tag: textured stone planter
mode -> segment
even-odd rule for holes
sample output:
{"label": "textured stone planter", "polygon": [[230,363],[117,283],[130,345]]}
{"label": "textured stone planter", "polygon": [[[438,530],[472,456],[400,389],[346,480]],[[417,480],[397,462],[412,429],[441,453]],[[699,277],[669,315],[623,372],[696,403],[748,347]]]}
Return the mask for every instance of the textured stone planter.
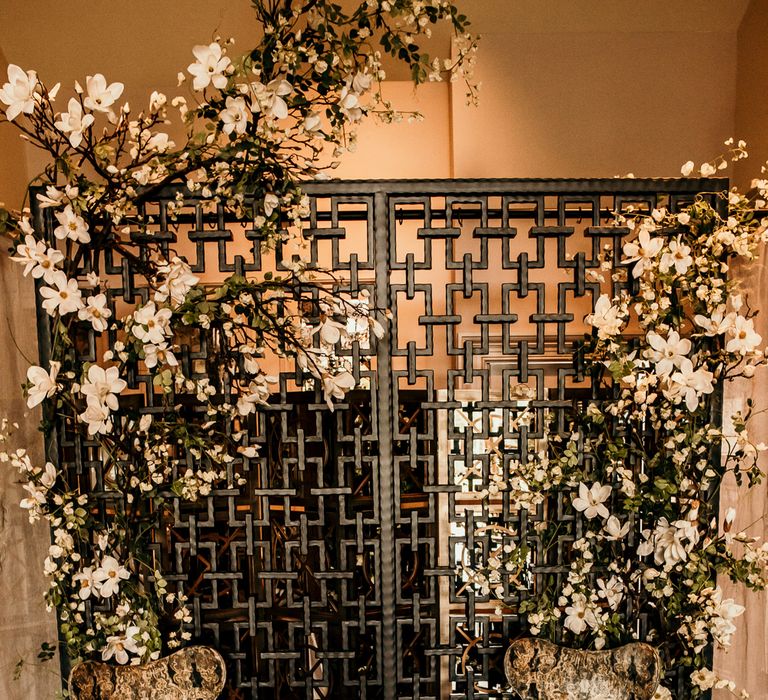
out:
{"label": "textured stone planter", "polygon": [[217,700],[226,682],[226,667],[220,654],[212,648],[197,646],[180,650],[162,659],[138,666],[119,666],[101,662],[89,661],[76,665],[70,674],[69,689],[74,700]]}
{"label": "textured stone planter", "polygon": [[511,688],[524,700],[650,700],[658,686],[661,674],[661,665],[659,655],[653,647],[642,643],[633,643],[616,649],[604,651],[584,651],[561,647],[541,639],[530,638],[513,641],[505,656],[505,671]]}

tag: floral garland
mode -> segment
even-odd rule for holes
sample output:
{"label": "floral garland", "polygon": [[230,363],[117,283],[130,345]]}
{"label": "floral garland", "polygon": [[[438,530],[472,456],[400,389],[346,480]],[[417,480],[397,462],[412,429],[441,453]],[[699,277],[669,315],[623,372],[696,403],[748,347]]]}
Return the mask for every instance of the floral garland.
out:
{"label": "floral garland", "polygon": [[[257,452],[257,446],[242,443],[246,420],[269,400],[271,382],[263,357],[292,357],[330,407],[358,383],[359,371],[342,351],[351,327],[364,328],[366,337],[384,334],[385,311],[374,309],[365,291],[355,296],[334,291],[334,278],[311,264],[309,242],[302,233],[309,206],[301,182],[319,176],[355,143],[355,127],[367,113],[389,121],[402,118],[381,95],[385,53],[409,67],[414,82],[466,78],[471,100],[476,94],[469,78],[477,42],[466,31],[468,20],[447,0],[365,0],[348,13],[329,0],[253,0],[255,19],[265,33],[260,44],[239,58],[230,58],[227,41],[195,46],[189,67],[192,100],[152,92],[147,108],[134,116],[129,105],[119,103],[125,86],[98,74],[86,77],[63,106],[56,104],[59,85],[49,88],[34,73],[11,64],[0,94],[3,119],[20,129],[25,139],[50,155],[50,163],[36,182],[34,209],[55,223],[50,241],[27,211],[0,210],[0,228],[11,240],[11,256],[34,280],[50,325],[50,360],[44,366],[32,365],[27,372],[27,406],[42,406],[44,433],[57,429],[78,433],[98,445],[97,456],[113,497],[104,503],[91,496],[88,477],[79,482],[58,468],[56,454],[41,467],[9,442],[13,427],[5,423],[3,460],[19,470],[27,494],[21,504],[32,522],[42,518],[52,527],[53,541],[43,567],[50,582],[47,603],[57,610],[65,651],[71,661],[95,657],[123,664],[149,661],[190,639],[191,613],[182,590],[172,591],[152,557],[150,533],[164,517],[169,493],[191,502],[220,485],[236,489],[246,483],[237,469]],[[249,278],[234,274],[215,287],[206,286],[174,248],[153,239],[155,221],[145,205],[171,184],[182,185],[168,208],[169,227],[178,227],[185,204],[202,200],[208,212],[222,209],[255,230],[264,250],[281,249],[284,274]],[[149,292],[134,310],[119,314],[104,271],[110,255],[126,257],[144,278]],[[211,344],[220,363],[204,379],[187,376],[177,355],[181,338],[196,333]],[[442,20],[453,26],[457,49],[454,59],[431,59],[417,44]],[[138,367],[150,375],[163,410],[141,416],[131,395],[130,376]],[[83,361],[77,338],[84,328],[98,334],[98,356]],[[176,145],[165,129],[173,109],[186,127],[184,144]],[[202,425],[187,422],[184,409],[193,403],[210,419]]]}
{"label": "floral garland", "polygon": [[[717,677],[710,668],[709,647],[728,647],[745,607],[724,595],[715,578],[722,573],[756,591],[768,588],[768,544],[732,528],[735,516],[733,509],[718,523],[718,492],[727,473],[751,487],[762,479],[757,458],[768,446],[755,442],[746,429],[753,403],[721,427],[719,386],[740,377],[751,377],[766,361],[752,311],[729,272],[737,265],[742,272],[768,238],[768,228],[754,213],[768,201],[768,181],[758,179],[752,200],[735,191],[698,196],[693,204],[676,213],[663,208],[617,213],[615,224],[627,237],[618,260],[611,248],[605,249],[600,270],[592,272],[595,288],[613,291],[599,294],[587,322],[594,330],[581,347],[585,374],[591,374],[597,397],[570,415],[565,433],[558,432],[552,415],[544,413],[543,439],[530,440],[526,462],[505,460],[503,442],[491,446],[491,488],[483,490],[483,499],[504,496],[512,512],[533,511],[560,496],[575,512],[582,528],[571,547],[569,571],[561,582],[553,574],[519,608],[531,634],[564,641],[574,646],[601,649],[637,640],[636,621],[646,618],[648,642],[658,646],[669,669],[688,667],[684,697],[696,697],[715,686],[738,694],[734,682]],[[475,533],[490,540],[486,551],[466,552],[459,573],[476,592],[498,599],[499,615],[517,586],[524,590],[533,565],[531,547],[502,518],[481,524]],[[563,524],[546,519],[534,528],[548,558]],[[527,407],[529,396],[521,389],[517,422],[527,425],[535,420],[535,410]],[[727,155],[700,167],[700,174],[708,177],[729,163]],[[728,141],[732,161],[746,157],[745,144]],[[471,468],[457,477],[471,491],[474,476]],[[673,697],[663,685],[656,693],[657,700]],[[692,174],[692,161],[681,172]]]}

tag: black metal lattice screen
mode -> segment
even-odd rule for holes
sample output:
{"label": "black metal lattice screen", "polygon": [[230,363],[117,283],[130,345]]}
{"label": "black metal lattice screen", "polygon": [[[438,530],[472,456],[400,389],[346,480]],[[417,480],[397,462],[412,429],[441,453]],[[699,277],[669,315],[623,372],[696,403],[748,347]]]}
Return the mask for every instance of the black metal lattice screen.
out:
{"label": "black metal lattice screen", "polygon": [[[625,282],[600,269],[601,253],[607,246],[618,254],[629,230],[613,226],[614,212],[681,207],[699,192],[723,190],[724,180],[628,180],[327,182],[307,184],[312,209],[307,224],[314,266],[333,270],[340,294],[368,289],[377,306],[392,309],[392,325],[383,339],[349,347],[353,365],[365,360],[359,386],[331,413],[319,391],[303,383],[295,368],[281,362],[275,399],[249,423],[244,443],[260,446],[259,456],[232,465],[246,476],[247,486],[218,490],[192,504],[174,500],[173,517],[156,536],[156,554],[171,586],[190,593],[194,612],[193,637],[220,648],[228,660],[232,698],[504,698],[502,660],[508,640],[521,633],[518,604],[536,592],[542,577],[567,574],[569,543],[579,536],[582,523],[559,497],[519,511],[492,484],[517,461],[531,460],[550,418],[553,430],[566,431],[566,416],[592,391],[574,356],[575,341],[590,329],[583,322],[600,292],[615,292]],[[152,203],[152,240],[184,256],[204,281],[213,283],[235,272],[249,276],[280,267],[280,251],[266,253],[248,221],[228,221],[222,210],[187,197],[174,231],[166,213],[177,192],[169,191]],[[506,583],[507,604],[500,615],[493,600],[468,583],[459,568],[489,552],[481,526],[503,522],[532,550],[525,577]],[[87,489],[106,492],[96,446],[62,423],[54,448],[60,464]],[[111,308],[119,314],[149,297],[130,261],[108,253],[104,269]],[[212,364],[205,344],[190,341],[179,354],[186,375],[203,377]],[[136,372],[129,382],[145,412],[158,411],[150,376]],[[555,547],[542,548],[539,523],[554,519],[562,523]],[[97,339],[89,335],[80,350],[95,361]],[[51,231],[49,211],[37,211],[37,225]]]}

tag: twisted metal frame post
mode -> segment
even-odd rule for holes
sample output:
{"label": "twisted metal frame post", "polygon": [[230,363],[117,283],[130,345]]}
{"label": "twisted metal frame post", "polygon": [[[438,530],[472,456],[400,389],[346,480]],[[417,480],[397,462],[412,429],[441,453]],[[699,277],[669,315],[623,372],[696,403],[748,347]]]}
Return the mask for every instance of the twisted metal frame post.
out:
{"label": "twisted metal frame post", "polygon": [[[360,387],[330,412],[318,390],[306,389],[297,368],[282,366],[275,400],[250,423],[245,443],[260,446],[260,456],[235,464],[249,483],[242,489],[219,489],[192,505],[174,499],[173,518],[156,536],[155,555],[171,586],[192,594],[194,639],[212,644],[226,656],[235,697],[420,699],[505,698],[502,659],[506,644],[521,629],[516,606],[535,593],[544,577],[567,574],[569,544],[581,534],[581,521],[559,497],[531,512],[515,511],[502,493],[493,504],[476,496],[490,485],[488,441],[503,441],[505,469],[513,459],[525,459],[527,441],[541,438],[545,411],[554,414],[558,431],[565,430],[564,414],[591,392],[590,378],[574,355],[573,340],[585,332],[584,318],[602,287],[591,276],[606,245],[618,253],[628,230],[612,226],[613,212],[666,205],[672,211],[689,203],[697,193],[727,190],[727,180],[601,180],[333,181],[306,184],[312,208],[307,223],[314,266],[336,272],[336,290],[350,294],[369,288],[378,307],[392,309],[393,321],[385,338],[348,349],[354,361],[365,360]],[[270,259],[248,221],[230,221],[220,207],[211,213],[187,191],[179,234],[173,231],[166,212],[177,191],[168,188],[151,205],[157,218],[151,232],[135,233],[180,251],[204,280],[281,268],[280,250]],[[506,582],[510,612],[498,616],[490,600],[466,585],[456,568],[463,553],[473,559],[487,552],[489,542],[475,533],[478,524],[497,518],[507,522],[534,553],[523,589]],[[60,423],[46,446],[48,455],[83,486],[108,498],[95,443]],[[147,300],[147,291],[129,260],[108,252],[104,273],[112,311]],[[200,343],[183,347],[179,357],[187,376],[204,376],[211,349]],[[157,412],[151,378],[135,370],[129,381],[145,412]],[[564,526],[553,555],[544,549],[536,525],[556,517]],[[520,409],[519,386],[529,387],[536,416],[532,424],[509,428]],[[39,354],[45,363],[51,350],[47,315],[38,307]],[[52,239],[51,210],[41,210],[32,194],[34,222]],[[94,361],[98,340],[90,330],[79,351]],[[456,480],[469,465],[475,470],[464,485]],[[615,293],[625,282],[613,282],[606,291]]]}

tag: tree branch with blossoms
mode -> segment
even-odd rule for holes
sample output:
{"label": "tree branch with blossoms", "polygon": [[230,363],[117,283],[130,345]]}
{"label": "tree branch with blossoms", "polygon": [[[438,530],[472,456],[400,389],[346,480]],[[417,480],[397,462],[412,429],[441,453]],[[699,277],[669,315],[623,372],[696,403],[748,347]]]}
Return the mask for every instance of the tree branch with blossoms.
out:
{"label": "tree branch with blossoms", "polygon": [[[732,532],[734,512],[719,523],[717,494],[727,473],[751,489],[764,478],[757,458],[768,447],[749,433],[752,402],[722,425],[720,395],[725,382],[751,376],[767,363],[762,339],[754,327],[754,315],[731,269],[747,270],[768,238],[760,212],[768,198],[768,183],[757,180],[757,194],[749,199],[735,190],[702,194],[682,210],[618,211],[613,224],[626,235],[618,257],[608,245],[592,281],[596,290],[593,311],[585,319],[594,331],[582,342],[583,372],[592,379],[593,399],[567,413],[568,439],[544,429],[545,450],[532,439],[528,457],[499,472],[496,489],[508,497],[512,511],[531,510],[563,499],[580,523],[564,577],[541,576],[535,594],[513,610],[525,616],[529,632],[580,647],[599,649],[642,639],[658,646],[668,669],[687,668],[684,698],[696,698],[714,686],[748,698],[730,680],[718,678],[709,668],[711,647],[728,647],[745,606],[725,596],[716,581],[719,573],[756,591],[768,588],[768,544],[743,532]],[[534,565],[511,546],[502,528],[491,538],[490,551],[497,553],[462,572],[480,594],[496,596],[502,612],[516,589],[526,590]],[[699,167],[705,177],[746,156],[745,143],[728,141],[729,153]],[[544,520],[536,534],[551,543],[563,524]],[[655,696],[660,699],[673,697],[663,685]],[[547,545],[537,566],[550,564]],[[694,172],[693,162],[683,165],[684,176]],[[495,449],[503,459],[502,442]]]}
{"label": "tree branch with blossoms", "polygon": [[[72,661],[95,657],[123,664],[150,660],[189,640],[190,611],[183,591],[170,592],[153,550],[155,532],[170,515],[171,496],[192,502],[219,486],[240,489],[246,483],[237,466],[257,453],[256,445],[242,444],[247,423],[270,398],[273,379],[267,368],[272,358],[290,358],[332,409],[357,383],[362,369],[345,356],[349,324],[362,328],[368,345],[385,332],[386,310],[374,306],[366,291],[342,292],[344,282],[311,262],[311,241],[303,234],[309,212],[301,183],[323,175],[354,142],[356,128],[368,113],[391,122],[399,115],[382,97],[384,55],[408,67],[415,83],[464,77],[474,100],[470,73],[477,40],[467,33],[468,20],[447,0],[365,0],[347,12],[328,0],[253,0],[254,18],[264,38],[238,58],[230,56],[231,41],[195,46],[183,80],[191,83],[189,96],[151,93],[147,107],[136,114],[122,99],[124,85],[97,74],[75,84],[72,96],[62,104],[59,84],[49,89],[35,73],[11,64],[0,94],[3,121],[17,128],[24,139],[47,154],[48,166],[34,181],[32,209],[0,210],[0,231],[10,240],[11,256],[35,282],[50,341],[49,357],[28,369],[25,391],[28,408],[42,407],[44,433],[80,437],[98,464],[107,496],[93,497],[93,471],[73,475],[58,466],[62,455],[51,451],[44,467],[34,464],[25,450],[6,448],[1,457],[21,473],[30,520],[45,519],[53,530],[53,541],[43,567],[50,584],[46,601],[57,611],[66,654]],[[198,276],[175,244],[160,235],[154,202],[171,187],[174,193],[162,213],[165,231],[184,232],[188,208],[198,207],[204,216],[221,213],[251,228],[257,249],[281,252],[279,274],[233,275],[215,285]],[[458,60],[431,57],[419,47],[439,21],[451,25],[458,43]],[[144,286],[137,304],[120,303],[111,270],[125,259]],[[219,360],[200,374],[180,361],[182,339],[191,337],[210,346]],[[134,378],[139,371],[151,377],[152,412],[148,414]],[[182,122],[183,142],[174,144],[166,128],[174,117]],[[87,335],[97,338],[93,349],[82,346]],[[206,418],[202,425],[187,419],[196,412]]]}

